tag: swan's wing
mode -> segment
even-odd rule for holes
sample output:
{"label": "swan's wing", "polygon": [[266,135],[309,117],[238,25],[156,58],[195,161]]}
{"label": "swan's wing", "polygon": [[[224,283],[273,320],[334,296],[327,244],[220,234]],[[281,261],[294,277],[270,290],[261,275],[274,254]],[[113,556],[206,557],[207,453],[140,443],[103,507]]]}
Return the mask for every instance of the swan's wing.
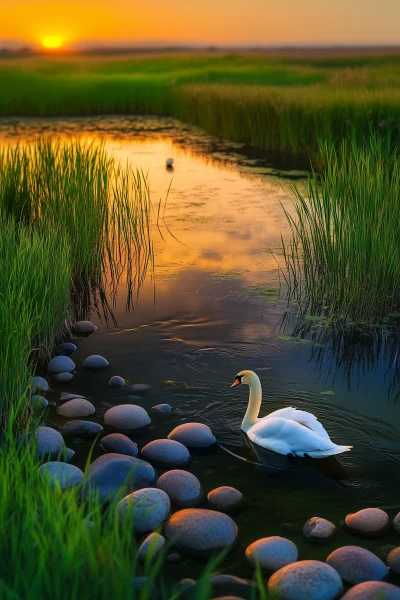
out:
{"label": "swan's wing", "polygon": [[298,422],[302,425],[309,428],[319,436],[328,440],[331,441],[329,435],[323,426],[313,414],[291,407],[287,407],[273,412],[264,418],[271,418],[278,417]]}
{"label": "swan's wing", "polygon": [[337,446],[328,438],[319,436],[316,432],[307,427],[303,426],[300,422],[279,417],[274,417],[268,416],[255,424],[247,433],[248,437],[255,443],[263,447],[268,448],[281,454],[286,454],[293,453],[299,456],[310,453],[317,453],[334,450]]}

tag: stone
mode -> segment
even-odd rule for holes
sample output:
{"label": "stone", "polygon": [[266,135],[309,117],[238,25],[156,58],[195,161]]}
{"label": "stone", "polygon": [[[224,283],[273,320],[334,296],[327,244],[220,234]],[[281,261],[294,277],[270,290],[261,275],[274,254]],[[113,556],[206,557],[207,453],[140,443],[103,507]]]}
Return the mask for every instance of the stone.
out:
{"label": "stone", "polygon": [[31,398],[32,405],[36,407],[37,408],[46,408],[48,405],[48,401],[43,396],[37,395],[33,395]]}
{"label": "stone", "polygon": [[[59,432],[52,428],[44,426],[39,426],[34,432],[36,440],[36,446],[37,456],[40,458],[46,458],[55,461],[64,447],[64,441],[62,436]],[[32,440],[32,434],[25,435],[24,434],[18,438],[18,443],[30,444]]]}
{"label": "stone", "polygon": [[150,462],[162,467],[167,468],[183,466],[187,465],[190,461],[190,454],[187,448],[182,443],[167,439],[158,439],[150,442],[142,448],[141,455]]}
{"label": "stone", "polygon": [[196,586],[196,582],[194,579],[190,578],[185,578],[181,580],[180,579],[179,585],[180,597],[182,596],[185,600],[191,598],[189,599],[193,598],[193,595],[192,595],[195,590]]}
{"label": "stone", "polygon": [[90,466],[84,490],[86,497],[90,492],[98,493],[101,502],[112,499],[120,491],[125,492],[134,491],[153,486],[156,479],[156,475],[153,468],[149,463],[133,457],[116,453],[109,453],[96,459]]}
{"label": "stone", "polygon": [[341,600],[400,600],[400,588],[385,582],[368,581],[358,584],[345,593]]}
{"label": "stone", "polygon": [[400,547],[397,547],[392,550],[389,554],[387,558],[387,563],[391,571],[395,573],[400,574]]}
{"label": "stone", "polygon": [[173,166],[174,160],[173,158],[167,158],[166,161],[166,165],[169,169],[170,168]]}
{"label": "stone", "polygon": [[321,542],[326,542],[330,540],[334,535],[336,531],[335,525],[329,521],[323,518],[317,517],[313,517],[307,520],[303,528],[303,532],[306,537],[311,540]]}
{"label": "stone", "polygon": [[181,562],[182,558],[182,557],[179,553],[175,552],[174,552],[166,556],[166,562],[171,563],[176,563]]}
{"label": "stone", "polygon": [[314,560],[304,560],[287,565],[273,574],[269,580],[268,585],[268,592],[274,597],[276,597],[280,600],[334,600],[338,598],[342,592],[343,588],[341,579],[338,573],[331,567],[325,563]]}
{"label": "stone", "polygon": [[81,484],[84,478],[84,474],[78,467],[62,462],[49,462],[42,465],[39,470],[40,474],[43,478],[49,478],[51,487],[60,486],[61,489],[67,489]]}
{"label": "stone", "polygon": [[170,510],[170,500],[166,493],[159,489],[155,488],[144,488],[128,495],[119,501],[117,508],[120,519],[123,520],[129,517],[132,519],[132,525],[135,533],[142,533],[152,531],[161,525],[168,517]]}
{"label": "stone", "polygon": [[78,420],[68,421],[65,425],[59,427],[59,431],[66,437],[70,437],[91,438],[96,437],[102,430],[103,432],[103,427],[97,423],[89,421]]}
{"label": "stone", "polygon": [[136,443],[135,443],[126,436],[118,433],[113,433],[115,434],[110,434],[101,439],[101,444],[102,448],[107,452],[116,453],[129,456],[136,457],[138,453],[138,447]]}
{"label": "stone", "polygon": [[71,461],[75,454],[75,451],[65,446],[64,447],[61,451],[57,457],[57,460],[62,462],[66,462],[67,463]]}
{"label": "stone", "polygon": [[91,355],[84,360],[82,364],[83,367],[89,369],[99,369],[108,367],[109,365],[108,361],[103,357],[99,355]]}
{"label": "stone", "polygon": [[168,436],[168,439],[180,442],[189,448],[204,448],[212,445],[217,441],[211,430],[207,425],[196,423],[186,423],[176,427]]}
{"label": "stone", "polygon": [[159,404],[152,407],[151,410],[162,416],[170,416],[172,411],[171,405],[167,404]]}
{"label": "stone", "polygon": [[82,320],[84,321],[79,321],[73,324],[72,329],[76,334],[79,334],[88,335],[92,333],[97,330],[97,327],[90,321]]}
{"label": "stone", "polygon": [[68,372],[61,372],[63,373],[59,373],[53,376],[54,380],[60,383],[65,383],[69,381],[73,378],[73,374]]}
{"label": "stone", "polygon": [[125,379],[119,376],[113,376],[109,381],[109,386],[114,387],[122,387],[126,384]]}
{"label": "stone", "polygon": [[244,502],[244,498],[241,492],[234,488],[229,486],[221,486],[209,492],[207,497],[209,508],[230,514],[241,508]]}
{"label": "stone", "polygon": [[357,546],[344,546],[335,550],[327,557],[326,562],[338,572],[344,582],[354,585],[367,581],[378,581],[384,578],[388,573],[388,569],[381,559],[368,550]]}
{"label": "stone", "polygon": [[133,432],[136,430],[146,427],[151,423],[151,419],[145,409],[137,405],[131,404],[127,404],[123,405],[118,405],[111,408],[104,413],[104,420],[106,424],[116,429],[127,432]]}
{"label": "stone", "polygon": [[270,536],[256,541],[249,545],[246,550],[246,557],[251,566],[256,567],[258,563],[262,569],[272,572],[274,572],[288,565],[296,562],[298,558],[298,552],[297,547],[294,543],[287,539],[279,536]]}
{"label": "stone", "polygon": [[133,384],[129,386],[129,389],[137,394],[145,393],[150,390],[150,385],[146,384]]}
{"label": "stone", "polygon": [[214,511],[203,509],[189,508],[178,511],[170,517],[165,527],[165,537],[173,543],[177,550],[192,556],[207,556],[216,551],[224,549],[231,545],[235,540],[237,535],[238,529],[235,523],[228,515]]}
{"label": "stone", "polygon": [[202,502],[204,495],[202,487],[196,476],[186,470],[171,470],[161,475],[157,481],[156,487],[167,493],[172,503],[183,508],[192,508],[197,506]]}
{"label": "stone", "polygon": [[43,377],[39,376],[35,376],[32,380],[32,392],[34,393],[38,391],[41,392],[45,392],[49,391],[49,385],[47,381]]}
{"label": "stone", "polygon": [[400,535],[400,511],[394,518],[393,522],[393,526],[397,534]]}
{"label": "stone", "polygon": [[165,544],[167,540],[163,536],[156,532],[153,532],[147,536],[140,546],[137,554],[138,560],[144,562],[146,559],[151,560],[161,551]]}
{"label": "stone", "polygon": [[353,532],[366,537],[378,537],[384,534],[387,530],[389,526],[389,518],[386,512],[378,508],[366,508],[352,514],[347,515],[345,521],[345,526]]}
{"label": "stone", "polygon": [[82,395],[64,392],[62,392],[60,398],[60,400],[70,400],[78,398],[87,399],[86,397]]}
{"label": "stone", "polygon": [[69,417],[73,418],[80,417],[86,417],[92,415],[95,411],[95,407],[88,401],[84,399],[79,398],[68,401],[61,406],[57,410],[57,414],[64,417]]}
{"label": "stone", "polygon": [[70,358],[66,356],[60,355],[61,356],[56,356],[51,359],[48,364],[48,372],[54,374],[66,372],[72,372],[75,368],[75,364]]}
{"label": "stone", "polygon": [[212,593],[220,597],[238,597],[248,599],[255,597],[253,593],[255,591],[252,582],[229,574],[222,574],[220,575],[216,575],[211,578]]}
{"label": "stone", "polygon": [[68,356],[75,352],[77,350],[77,346],[74,344],[70,342],[65,342],[67,343],[62,343],[57,346],[56,350],[61,353]]}

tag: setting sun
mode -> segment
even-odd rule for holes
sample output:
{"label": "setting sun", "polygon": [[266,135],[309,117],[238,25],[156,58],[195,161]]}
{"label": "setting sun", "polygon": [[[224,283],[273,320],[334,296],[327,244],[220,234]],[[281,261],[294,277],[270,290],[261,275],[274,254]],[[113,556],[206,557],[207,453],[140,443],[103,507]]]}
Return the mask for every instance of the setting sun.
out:
{"label": "setting sun", "polygon": [[51,35],[53,36],[48,36],[44,37],[41,43],[43,47],[43,48],[51,50],[61,48],[63,44],[63,41],[61,37]]}

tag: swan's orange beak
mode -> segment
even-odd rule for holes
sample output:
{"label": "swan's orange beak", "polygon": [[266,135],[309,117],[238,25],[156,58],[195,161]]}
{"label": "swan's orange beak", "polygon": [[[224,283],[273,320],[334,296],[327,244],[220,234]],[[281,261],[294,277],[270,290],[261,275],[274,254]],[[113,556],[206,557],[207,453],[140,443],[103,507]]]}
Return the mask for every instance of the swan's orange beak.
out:
{"label": "swan's orange beak", "polygon": [[240,378],[238,377],[237,376],[234,382],[231,387],[232,388],[233,388],[241,384]]}

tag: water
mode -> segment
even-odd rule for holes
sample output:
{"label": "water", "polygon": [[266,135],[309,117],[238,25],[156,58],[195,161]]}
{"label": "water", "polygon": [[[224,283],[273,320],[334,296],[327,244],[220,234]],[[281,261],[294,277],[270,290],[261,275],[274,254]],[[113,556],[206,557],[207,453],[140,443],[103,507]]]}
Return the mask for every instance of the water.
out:
{"label": "water", "polygon": [[[111,118],[86,120],[0,122],[0,138],[7,143],[30,140],[41,134],[99,140],[118,158],[148,171],[154,207],[163,199],[158,228],[154,229],[155,269],[142,286],[134,312],[126,312],[127,289],[121,285],[113,311],[116,325],[92,311],[98,332],[80,342],[78,352],[72,357],[78,366],[73,382],[64,385],[54,384],[50,398],[58,402],[61,390],[88,395],[97,408],[93,419],[103,423],[102,415],[110,406],[128,401],[129,389],[116,390],[107,386],[111,375],[121,375],[131,383],[148,383],[153,387],[140,403],[147,409],[164,401],[174,408],[169,420],[154,418],[149,432],[135,439],[140,448],[150,440],[164,437],[178,424],[192,420],[209,424],[221,444],[203,455],[195,455],[188,469],[198,476],[207,492],[221,484],[239,488],[247,499],[247,508],[235,517],[239,530],[238,543],[225,562],[225,571],[250,577],[244,558],[244,548],[256,539],[270,535],[284,535],[298,544],[301,558],[325,558],[331,550],[341,545],[361,542],[340,530],[333,542],[323,548],[310,545],[302,536],[303,523],[311,516],[323,516],[338,525],[347,513],[369,506],[380,506],[393,515],[399,511],[400,467],[400,403],[396,403],[398,378],[398,325],[371,334],[360,329],[335,333],[321,329],[318,323],[297,320],[294,308],[287,303],[278,273],[280,237],[291,235],[282,208],[291,209],[291,184],[300,183],[305,164],[287,156],[269,156],[236,144],[226,144],[173,120],[148,118],[130,119]],[[248,387],[229,388],[237,372],[248,367],[261,377],[264,400],[261,415],[289,405],[315,413],[336,443],[354,445],[353,452],[335,458],[320,460],[287,458],[254,450],[239,427],[247,406]],[[111,362],[107,372],[87,373],[79,365],[89,354],[101,354]],[[383,557],[386,545],[399,543],[390,533],[382,540],[362,540],[361,544]],[[69,444],[76,452],[74,464],[84,465],[91,443],[74,440]],[[183,566],[187,575],[198,576],[203,565],[188,559]],[[172,576],[181,577],[182,565],[168,567]],[[175,157],[173,172],[164,168],[167,156]],[[54,407],[50,414],[50,423],[59,423]],[[93,457],[102,454],[97,446]],[[302,344],[295,339],[313,340]]]}

